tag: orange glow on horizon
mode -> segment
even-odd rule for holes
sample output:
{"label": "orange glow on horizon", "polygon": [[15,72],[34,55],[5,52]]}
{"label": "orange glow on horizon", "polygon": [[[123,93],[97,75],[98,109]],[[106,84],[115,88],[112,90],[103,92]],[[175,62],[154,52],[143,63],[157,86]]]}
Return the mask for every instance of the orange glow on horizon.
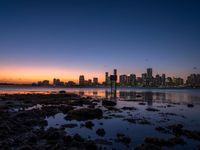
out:
{"label": "orange glow on horizon", "polygon": [[98,77],[100,83],[104,81],[104,73],[91,71],[87,71],[71,69],[66,69],[45,67],[46,68],[40,67],[30,67],[32,68],[26,67],[8,67],[10,68],[1,67],[1,72],[4,74],[0,74],[0,82],[11,83],[20,83],[27,84],[44,80],[49,80],[51,84],[53,80],[53,78],[58,78],[62,81],[64,82],[71,81],[78,83],[79,77],[79,75],[84,75],[86,80],[91,79],[93,79],[93,77]]}
{"label": "orange glow on horizon", "polygon": [[[21,84],[19,83],[26,84],[37,83],[38,81],[49,80],[51,84],[53,82],[53,78],[57,78],[64,82],[73,81],[77,83],[78,83],[80,74],[85,76],[85,80],[92,79],[94,78],[92,77],[98,77],[100,83],[104,82],[105,78],[105,74],[103,74],[107,71],[111,74],[112,74],[113,70],[99,70],[101,71],[93,70],[78,69],[74,69],[68,68],[69,69],[64,68],[52,67],[34,67],[20,66],[4,67],[0,66],[1,73],[0,76],[0,82],[3,83],[12,83]],[[166,77],[170,76],[172,77],[177,76],[172,73],[173,72],[168,72],[168,74],[166,74]],[[141,72],[137,72],[135,73],[137,77],[141,77]],[[118,75],[123,74],[127,74],[124,72],[122,72],[118,71]],[[186,79],[186,75],[184,75],[184,79]],[[128,74],[130,74],[131,73],[127,73]],[[155,77],[155,72],[154,75]]]}

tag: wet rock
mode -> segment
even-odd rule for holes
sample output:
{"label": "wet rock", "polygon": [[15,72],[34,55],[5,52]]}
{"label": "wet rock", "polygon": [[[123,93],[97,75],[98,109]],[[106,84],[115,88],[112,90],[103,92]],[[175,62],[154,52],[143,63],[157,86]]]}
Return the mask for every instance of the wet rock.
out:
{"label": "wet rock", "polygon": [[18,148],[16,149],[19,150],[33,150],[31,146],[27,145],[24,145]]}
{"label": "wet rock", "polygon": [[128,138],[130,137],[123,135],[125,134],[119,133],[117,135],[117,141],[122,143],[126,145],[127,145],[131,142],[131,138]]}
{"label": "wet rock", "polygon": [[175,125],[171,125],[166,128],[169,129],[175,136],[179,136],[183,134],[183,125],[179,124],[173,124]]}
{"label": "wet rock", "polygon": [[148,108],[145,110],[150,111],[156,112],[161,110],[153,108]]}
{"label": "wet rock", "polygon": [[109,100],[103,100],[102,103],[103,106],[115,106],[116,104],[116,102]]}
{"label": "wet rock", "polygon": [[141,98],[143,96],[139,95],[136,95],[136,98]]}
{"label": "wet rock", "polygon": [[128,121],[129,123],[140,124],[150,124],[152,123],[144,118],[127,118],[125,119],[124,120],[124,121]]}
{"label": "wet rock", "polygon": [[108,141],[104,139],[96,139],[95,142],[96,144],[105,145],[112,145],[112,142],[110,141]]}
{"label": "wet rock", "polygon": [[140,105],[146,105],[146,103],[142,102],[137,103]]}
{"label": "wet rock", "polygon": [[155,144],[153,145],[162,146],[168,146],[166,147],[174,146],[178,144],[183,145],[187,143],[182,139],[178,137],[171,138],[166,140],[161,138],[151,137],[146,137],[145,140],[146,143]]}
{"label": "wet rock", "polygon": [[84,121],[85,120],[98,119],[102,118],[103,114],[102,110],[100,109],[85,108],[82,108],[78,109],[69,111],[66,117],[65,118],[65,119],[70,120],[77,120],[82,121],[80,120]]}
{"label": "wet rock", "polygon": [[69,111],[75,109],[73,108],[75,107],[71,106],[62,105],[57,108],[59,108],[61,112],[65,114],[69,112]]}
{"label": "wet rock", "polygon": [[134,150],[161,150],[161,147],[151,144],[146,143],[144,144],[143,144],[135,148]]}
{"label": "wet rock", "polygon": [[66,94],[66,91],[62,90],[58,92],[60,93],[58,94]]}
{"label": "wet rock", "polygon": [[85,123],[85,127],[91,129],[92,129],[93,125],[94,126],[93,122],[89,121],[88,121],[86,122]]}
{"label": "wet rock", "polygon": [[195,106],[192,104],[187,104],[187,107],[191,108]]}
{"label": "wet rock", "polygon": [[122,112],[121,110],[115,107],[109,106],[105,106],[109,111]]}
{"label": "wet rock", "polygon": [[200,145],[197,145],[197,149],[200,150]]}
{"label": "wet rock", "polygon": [[156,127],[155,130],[156,130],[163,133],[169,133],[169,132],[166,128],[162,127]]}
{"label": "wet rock", "polygon": [[198,140],[200,141],[200,132],[196,131],[193,131],[187,130],[186,129],[182,131],[183,135],[184,135],[188,138]]}
{"label": "wet rock", "polygon": [[62,125],[63,128],[74,128],[78,126],[77,124],[73,123],[69,124]]}
{"label": "wet rock", "polygon": [[58,140],[60,138],[64,136],[64,134],[63,130],[61,130],[54,128],[49,128],[44,135],[44,138],[51,142],[52,141]]}
{"label": "wet rock", "polygon": [[102,136],[102,137],[106,134],[104,129],[102,128],[98,128],[100,129],[97,129],[96,133],[98,136]]}
{"label": "wet rock", "polygon": [[95,142],[91,141],[86,141],[84,144],[85,149],[88,150],[97,150],[98,148]]}
{"label": "wet rock", "polygon": [[128,111],[134,110],[138,110],[134,107],[122,107],[121,109],[126,110],[130,110]]}

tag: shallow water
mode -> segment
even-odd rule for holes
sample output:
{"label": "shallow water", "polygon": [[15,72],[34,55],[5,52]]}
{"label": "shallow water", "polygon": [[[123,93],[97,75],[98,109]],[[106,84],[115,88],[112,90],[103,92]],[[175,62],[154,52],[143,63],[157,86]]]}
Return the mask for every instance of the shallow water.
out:
{"label": "shallow water", "polygon": [[[104,111],[104,116],[109,116],[112,118],[104,119],[106,118],[100,119],[90,120],[94,123],[94,127],[91,129],[86,128],[81,125],[86,121],[64,120],[65,114],[59,113],[54,116],[47,117],[48,125],[46,129],[50,127],[54,127],[58,128],[65,124],[75,123],[79,126],[72,128],[66,128],[65,131],[71,135],[80,134],[82,137],[94,140],[102,139],[107,141],[112,142],[112,145],[99,145],[102,147],[107,147],[108,149],[115,148],[118,150],[125,149],[129,150],[134,148],[139,145],[143,143],[145,137],[149,137],[170,138],[174,135],[159,132],[155,130],[155,127],[160,126],[165,126],[175,124],[181,124],[187,129],[200,131],[200,116],[199,118],[200,110],[200,89],[150,89],[128,88],[119,88],[117,91],[117,105],[116,107],[120,109],[125,106],[132,107],[136,108],[136,110],[124,110],[121,112],[108,111],[108,110],[101,106],[101,101],[97,107],[100,105]],[[19,93],[42,93],[46,94],[51,93],[56,93],[62,90],[69,92],[76,93],[85,96],[91,96],[97,98],[110,98],[109,88],[48,88],[30,87],[0,86],[0,94],[4,94],[6,93],[10,94]],[[186,149],[184,150],[192,149],[196,149],[196,146],[200,144],[200,141],[188,139],[185,137],[182,138],[188,143],[185,145],[178,145],[170,148],[166,147],[162,149]],[[116,133],[122,133],[131,138],[131,143],[127,146],[123,144],[116,141],[117,138]],[[149,121],[151,124],[145,124],[131,123],[125,120],[123,120],[127,118],[143,118]],[[106,132],[105,136],[101,137],[96,134],[96,130],[99,128],[103,128]],[[146,108],[153,108],[160,110],[157,112],[147,111]],[[194,104],[194,107],[189,108],[186,104]],[[35,106],[27,109],[42,108],[39,106]],[[145,105],[139,105],[142,101]]]}
{"label": "shallow water", "polygon": [[[120,112],[104,111],[104,116],[109,116],[113,114],[115,115],[119,115],[120,118],[114,117],[107,119],[100,119],[90,120],[96,125],[91,129],[80,126],[86,122],[84,121],[76,121],[74,120],[70,121],[64,119],[65,115],[61,113],[55,115],[47,118],[48,124],[47,128],[52,127],[60,127],[65,124],[69,124],[74,123],[79,126],[72,128],[66,128],[65,131],[71,135],[80,134],[82,137],[95,140],[103,139],[113,143],[110,145],[101,145],[102,147],[121,149],[132,149],[137,146],[143,143],[145,137],[154,137],[165,138],[165,139],[173,137],[171,134],[167,134],[161,133],[155,130],[155,127],[160,126],[165,126],[179,123],[183,125],[187,129],[200,131],[200,119],[198,115],[200,108],[199,104],[193,108],[189,108],[185,105],[181,105],[175,104],[170,107],[163,107],[167,105],[160,103],[155,103],[151,106],[145,105],[139,105],[138,102],[128,101],[118,101],[116,107],[121,108],[125,106],[137,108],[137,110],[127,110]],[[184,138],[187,143],[186,145],[178,145],[174,147],[170,148],[171,149],[195,149],[197,144],[200,144],[200,142],[195,140],[188,139],[184,137]],[[127,146],[123,144],[116,141],[117,137],[117,133],[122,133],[131,138],[131,143]],[[131,123],[125,120],[123,120],[127,118],[144,118],[150,122],[150,124],[143,124]],[[96,130],[103,127],[106,132],[105,136],[101,137],[96,134]],[[145,109],[149,107],[159,109],[159,112],[154,112],[148,111]],[[173,113],[176,115],[171,115],[163,116],[162,113]],[[103,122],[103,125],[99,124]],[[163,149],[168,149],[166,147]]]}

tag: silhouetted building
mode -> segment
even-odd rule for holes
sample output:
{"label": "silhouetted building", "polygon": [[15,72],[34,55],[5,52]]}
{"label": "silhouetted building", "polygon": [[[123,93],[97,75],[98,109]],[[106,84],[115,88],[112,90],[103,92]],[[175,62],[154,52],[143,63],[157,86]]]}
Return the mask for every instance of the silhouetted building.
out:
{"label": "silhouetted building", "polygon": [[92,80],[90,79],[89,78],[87,83],[90,87],[92,84]]}
{"label": "silhouetted building", "polygon": [[128,85],[128,76],[126,75],[120,75],[119,80],[119,82],[121,86],[125,86]]}
{"label": "silhouetted building", "polygon": [[76,83],[72,81],[68,81],[66,84],[66,86],[71,87],[76,86]]}
{"label": "silhouetted building", "polygon": [[166,86],[173,86],[173,81],[171,77],[167,77],[166,82]]}
{"label": "silhouetted building", "polygon": [[153,72],[152,68],[147,68],[147,75],[146,82],[146,86],[152,86],[153,84]]}
{"label": "silhouetted building", "polygon": [[49,86],[49,80],[44,80],[42,81],[38,81],[38,86]]}
{"label": "silhouetted building", "polygon": [[187,81],[186,82],[187,86],[194,87],[200,87],[200,74],[191,74],[191,75],[187,77]]}
{"label": "silhouetted building", "polygon": [[162,74],[162,80],[161,85],[164,86],[166,85],[166,75],[164,74]]}
{"label": "silhouetted building", "polygon": [[158,74],[157,74],[154,81],[155,81],[154,84],[154,86],[158,87],[161,86],[162,82],[162,77]]}
{"label": "silhouetted building", "polygon": [[142,86],[147,86],[147,75],[148,74],[144,73],[142,75]]}
{"label": "silhouetted building", "polygon": [[105,85],[108,85],[106,86],[110,85],[110,80],[109,73],[107,72],[105,72]]}
{"label": "silhouetted building", "polygon": [[98,85],[98,79],[99,78],[95,77],[93,79],[93,85]]}
{"label": "silhouetted building", "polygon": [[136,86],[136,75],[134,74],[130,74],[128,84],[131,86]]}
{"label": "silhouetted building", "polygon": [[84,86],[85,84],[85,80],[84,75],[80,75],[79,78],[79,84],[80,86]]}
{"label": "silhouetted building", "polygon": [[[58,79],[54,78],[53,81],[53,86],[61,86],[61,84],[60,79]],[[64,84],[64,83],[63,82],[63,84]]]}
{"label": "silhouetted building", "polygon": [[181,78],[173,78],[173,86],[182,86],[184,84],[184,80]]}

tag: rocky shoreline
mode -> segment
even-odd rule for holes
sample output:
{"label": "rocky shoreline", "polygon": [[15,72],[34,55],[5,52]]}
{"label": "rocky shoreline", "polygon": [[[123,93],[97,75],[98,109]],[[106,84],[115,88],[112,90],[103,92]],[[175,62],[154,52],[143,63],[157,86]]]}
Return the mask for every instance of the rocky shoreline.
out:
{"label": "rocky shoreline", "polygon": [[[47,129],[48,122],[45,118],[61,113],[65,115],[64,119],[68,120],[85,121],[85,123],[80,125],[83,128],[87,128],[92,131],[94,126],[93,119],[101,120],[99,119],[121,118],[131,124],[150,125],[155,123],[146,118],[133,116],[128,112],[135,111],[139,108],[125,106],[120,108],[116,107],[117,102],[104,99],[94,99],[91,97],[84,97],[74,94],[62,92],[57,94],[8,94],[0,95],[0,149],[5,150],[53,150],[64,149],[77,150],[75,149],[85,150],[106,149],[105,145],[113,145],[112,141],[86,138],[81,137],[78,133],[71,135],[66,132],[65,128],[73,128],[79,126],[76,124],[65,124],[58,128],[51,127]],[[127,146],[127,149],[144,150],[162,149],[164,147],[170,147],[187,144],[186,138],[200,141],[200,132],[186,129],[180,124],[173,124],[169,126],[155,126],[155,131],[172,135],[170,139],[166,139],[155,137],[144,137],[144,143],[134,148],[130,148],[129,145],[132,140],[129,136],[123,133],[117,133],[113,141],[117,142]],[[163,113],[157,108],[146,108],[145,111],[150,112],[157,113],[165,117],[169,115],[176,116],[176,114],[170,113]],[[103,138],[107,134],[103,127],[103,123],[101,123],[102,128],[99,128],[95,131],[98,136]],[[117,113],[127,111],[127,117]],[[145,103],[138,102],[139,105],[145,105]],[[200,150],[200,143],[196,148]]]}

